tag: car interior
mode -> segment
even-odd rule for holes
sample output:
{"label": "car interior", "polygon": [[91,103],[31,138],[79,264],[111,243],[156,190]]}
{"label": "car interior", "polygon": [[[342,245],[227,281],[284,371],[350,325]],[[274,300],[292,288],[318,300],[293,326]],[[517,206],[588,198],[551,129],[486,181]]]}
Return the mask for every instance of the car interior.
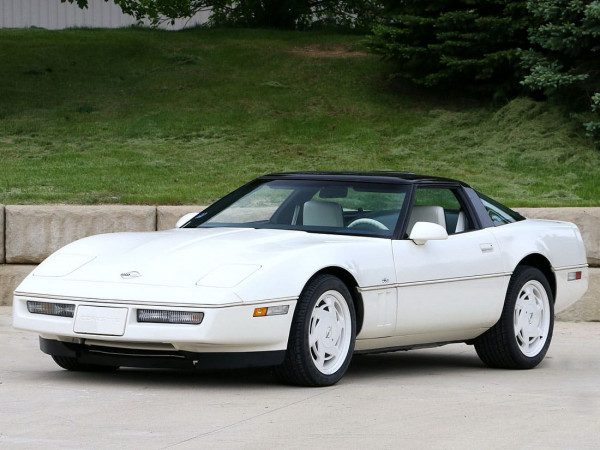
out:
{"label": "car interior", "polygon": [[458,234],[472,229],[472,224],[467,216],[457,195],[452,189],[446,188],[418,188],[416,192],[415,203],[411,211],[407,228],[407,235],[409,235],[415,223],[420,222],[428,222],[437,224],[446,229],[448,235]]}
{"label": "car interior", "polygon": [[[321,228],[334,232],[354,232],[358,234],[382,236],[392,236],[408,192],[405,188],[361,185],[348,186],[333,184],[322,186],[266,186],[253,191],[254,199],[251,194],[210,220],[218,226],[227,226],[232,224],[259,227],[275,226],[287,229],[306,228]],[[444,227],[449,235],[465,232],[471,229],[471,223],[464,211],[458,196],[452,188],[418,187],[415,193],[414,204],[411,209],[406,233],[404,238],[408,238],[416,222],[431,222]]]}
{"label": "car interior", "polygon": [[[375,228],[393,230],[399,215],[400,209],[380,211],[346,210],[338,202],[331,200],[312,200],[304,202],[302,214],[303,225],[310,226],[333,227],[347,227],[354,223],[356,227],[366,229]],[[408,223],[406,236],[407,238],[416,222],[428,222],[437,224],[445,228],[449,235],[461,233],[471,229],[467,217],[456,197],[449,189],[443,190],[454,197],[450,199],[455,201],[458,208],[445,207],[438,205],[417,205],[413,206]],[[379,226],[376,222],[386,227],[384,228]]]}

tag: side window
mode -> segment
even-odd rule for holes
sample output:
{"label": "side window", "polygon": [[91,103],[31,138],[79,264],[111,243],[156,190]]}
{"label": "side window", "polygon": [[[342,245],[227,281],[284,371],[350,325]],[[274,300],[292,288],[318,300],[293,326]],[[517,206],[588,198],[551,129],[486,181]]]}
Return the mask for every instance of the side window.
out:
{"label": "side window", "polygon": [[523,219],[519,214],[515,212],[486,196],[482,194],[477,193],[481,200],[490,218],[495,226],[503,225],[515,222]]}
{"label": "side window", "polygon": [[343,213],[343,222],[345,227],[369,231],[386,234],[394,231],[406,195],[406,191],[400,191],[379,186],[371,188],[365,187],[360,188],[327,186],[319,190],[311,200],[330,204],[334,203],[340,206]]}
{"label": "side window", "polygon": [[407,233],[409,235],[415,223],[420,222],[427,222],[436,223],[444,227],[450,235],[472,230],[473,226],[467,211],[465,211],[455,191],[449,188],[440,188],[418,187],[415,193],[414,203],[409,218]]}

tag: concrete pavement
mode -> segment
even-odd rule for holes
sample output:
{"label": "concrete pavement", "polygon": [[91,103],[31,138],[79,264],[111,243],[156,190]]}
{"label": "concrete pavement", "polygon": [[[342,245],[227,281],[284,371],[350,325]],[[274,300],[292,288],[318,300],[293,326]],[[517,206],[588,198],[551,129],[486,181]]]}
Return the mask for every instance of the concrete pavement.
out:
{"label": "concrete pavement", "polygon": [[399,448],[597,448],[600,444],[600,323],[557,323],[553,342],[545,361],[537,369],[529,371],[488,370],[479,361],[472,347],[460,344],[435,349],[356,357],[346,377],[336,386],[318,389],[298,388],[279,385],[267,370],[247,370],[194,373],[167,371],[123,370],[113,374],[72,373],[59,369],[50,358],[38,351],[37,336],[10,329],[10,308],[0,307],[0,447],[14,448],[200,448],[302,448]]}

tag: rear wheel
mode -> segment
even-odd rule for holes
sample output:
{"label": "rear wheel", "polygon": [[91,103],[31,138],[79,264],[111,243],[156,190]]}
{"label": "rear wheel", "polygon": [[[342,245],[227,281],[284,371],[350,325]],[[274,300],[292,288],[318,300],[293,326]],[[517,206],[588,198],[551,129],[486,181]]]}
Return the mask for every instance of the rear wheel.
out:
{"label": "rear wheel", "polygon": [[285,381],[292,384],[307,386],[330,386],[340,380],[348,368],[354,349],[356,326],[355,313],[351,295],[346,285],[339,278],[329,275],[319,275],[309,282],[298,300],[290,333],[285,361],[277,370],[278,375]]}
{"label": "rear wheel", "polygon": [[56,364],[62,368],[71,371],[96,372],[110,372],[114,371],[118,369],[118,367],[112,366],[107,366],[91,364],[82,364],[77,358],[53,355],[51,355]]}
{"label": "rear wheel", "polygon": [[509,285],[501,318],[492,328],[475,340],[475,348],[478,355],[486,365],[491,367],[517,369],[529,369],[538,365],[544,358],[551,341],[554,322],[553,298],[551,288],[545,276],[539,269],[528,266],[521,266],[515,271]]}

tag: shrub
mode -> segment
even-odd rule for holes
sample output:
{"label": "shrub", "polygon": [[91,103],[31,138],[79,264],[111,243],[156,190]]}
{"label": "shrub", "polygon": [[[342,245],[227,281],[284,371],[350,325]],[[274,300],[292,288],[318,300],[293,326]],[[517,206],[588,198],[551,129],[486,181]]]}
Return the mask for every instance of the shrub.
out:
{"label": "shrub", "polygon": [[600,0],[536,0],[528,2],[527,6],[535,21],[529,32],[532,48],[523,54],[523,66],[529,71],[522,82],[533,91],[540,91],[548,97],[565,105],[581,119],[587,132],[600,144]]}
{"label": "shrub", "polygon": [[416,84],[428,87],[438,86],[445,87],[455,86],[462,90],[469,88],[506,95],[518,89],[520,77],[520,48],[528,44],[527,37],[528,20],[525,1],[481,0],[439,0],[433,1],[403,0],[388,8],[389,14],[386,20],[375,26],[368,43],[371,49],[395,62],[397,76]]}

